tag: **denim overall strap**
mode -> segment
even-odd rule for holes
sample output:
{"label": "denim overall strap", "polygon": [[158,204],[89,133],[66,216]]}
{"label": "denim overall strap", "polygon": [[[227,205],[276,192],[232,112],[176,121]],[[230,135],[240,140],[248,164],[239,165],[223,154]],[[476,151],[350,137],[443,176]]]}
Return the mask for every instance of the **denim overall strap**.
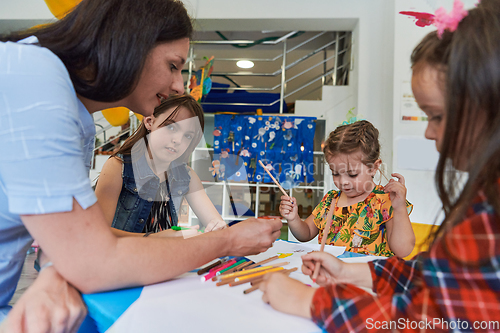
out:
{"label": "denim overall strap", "polygon": [[[123,169],[122,176],[123,180],[121,192],[118,200],[114,218],[112,223],[112,227],[122,230],[139,233],[143,231],[145,223],[150,213],[159,185],[157,178],[152,178],[141,190],[140,194],[134,178],[134,173],[130,155],[120,156],[123,161]],[[148,189],[143,191],[146,187]]]}

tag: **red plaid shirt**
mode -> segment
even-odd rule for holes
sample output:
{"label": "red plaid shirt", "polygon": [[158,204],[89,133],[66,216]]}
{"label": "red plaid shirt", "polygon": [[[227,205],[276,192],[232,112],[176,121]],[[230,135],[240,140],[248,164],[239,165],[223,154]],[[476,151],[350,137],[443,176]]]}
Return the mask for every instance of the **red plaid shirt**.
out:
{"label": "red plaid shirt", "polygon": [[412,260],[406,261],[393,257],[386,260],[377,260],[369,263],[372,275],[375,296],[350,284],[337,284],[318,289],[314,295],[311,312],[313,321],[324,330],[331,332],[429,332],[451,331],[456,332],[500,332],[500,219],[481,194],[475,200],[467,212],[463,221],[433,244],[429,252],[421,253]]}

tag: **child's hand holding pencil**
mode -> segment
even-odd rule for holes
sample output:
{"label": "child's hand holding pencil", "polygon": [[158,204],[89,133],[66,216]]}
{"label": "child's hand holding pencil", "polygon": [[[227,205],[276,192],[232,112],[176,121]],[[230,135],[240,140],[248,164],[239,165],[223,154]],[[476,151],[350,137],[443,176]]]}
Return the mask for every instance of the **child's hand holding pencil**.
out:
{"label": "child's hand holding pencil", "polygon": [[281,196],[281,200],[279,208],[279,213],[280,211],[281,216],[287,220],[294,220],[298,218],[298,207],[296,203],[296,199],[293,197],[285,196]]}
{"label": "child's hand holding pencil", "polygon": [[315,269],[319,262],[320,266],[317,274],[316,281],[315,281],[318,285],[323,286],[334,283],[347,282],[349,281],[341,281],[344,268],[346,264],[339,259],[329,253],[325,252],[314,251],[302,256],[303,265],[302,266],[302,272],[306,275],[313,277]]}

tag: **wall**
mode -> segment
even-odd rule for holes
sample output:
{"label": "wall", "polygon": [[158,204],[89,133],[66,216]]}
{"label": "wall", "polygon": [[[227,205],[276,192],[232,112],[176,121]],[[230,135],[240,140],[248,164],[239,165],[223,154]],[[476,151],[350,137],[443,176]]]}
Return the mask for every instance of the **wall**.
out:
{"label": "wall", "polygon": [[[452,7],[453,0],[399,0],[395,2],[394,19],[395,26],[394,45],[393,110],[392,124],[393,128],[394,152],[392,164],[393,170],[405,176],[408,192],[407,199],[415,205],[410,221],[431,224],[435,223],[439,224],[442,218],[438,216],[441,205],[434,184],[434,170],[417,170],[406,167],[402,168],[398,162],[398,157],[402,152],[398,148],[397,142],[402,139],[414,142],[423,149],[419,151],[413,150],[411,159],[415,159],[415,164],[424,159],[436,162],[438,157],[436,153],[434,144],[430,142],[419,142],[424,135],[427,122],[421,121],[401,121],[401,114],[403,94],[409,91],[409,82],[411,78],[411,68],[410,57],[413,49],[427,33],[436,29],[432,26],[428,27],[417,27],[412,19],[398,13],[402,11],[413,11],[434,13],[441,5],[449,11]],[[464,0],[465,8],[472,8],[476,0]]]}
{"label": "wall", "polygon": [[[397,161],[398,153],[395,142],[402,137],[422,138],[426,122],[404,122],[400,120],[403,86],[403,82],[409,80],[411,75],[409,57],[413,48],[425,34],[433,29],[432,27],[418,28],[411,19],[397,13],[403,10],[433,12],[443,4],[447,9],[451,8],[452,0],[313,0],[306,1],[276,0],[258,0],[248,1],[226,0],[185,0],[186,7],[197,21],[198,29],[207,30],[266,30],[353,30],[354,46],[354,60],[350,83],[352,104],[363,117],[373,122],[381,132],[382,158],[389,172],[393,171],[402,173],[405,177],[408,190],[408,199],[416,206],[410,220],[418,222],[433,223],[440,207],[433,183],[433,171],[414,170],[399,167]],[[0,1],[0,20],[17,20],[22,19],[41,20],[53,19],[43,0]],[[330,131],[343,115],[339,107],[325,108],[325,117],[330,122],[326,131]],[[423,160],[435,154],[431,145],[422,154]],[[466,7],[471,7],[476,0],[465,0]],[[324,95],[323,99],[330,100],[329,96]]]}
{"label": "wall", "polygon": [[[240,1],[235,6],[235,1],[227,0],[185,0],[186,6],[195,18],[200,29],[209,30],[255,30],[257,26],[259,30],[352,30],[354,38],[354,63],[349,82],[353,88],[355,107],[366,119],[372,120],[380,130],[383,144],[383,160],[391,161],[392,141],[392,126],[391,122],[393,69],[393,22],[394,0],[353,0],[349,1],[333,0],[314,0],[306,2],[300,1],[277,0],[271,1],[266,0]],[[328,119],[334,115],[326,115]],[[345,110],[346,114],[350,107]]]}

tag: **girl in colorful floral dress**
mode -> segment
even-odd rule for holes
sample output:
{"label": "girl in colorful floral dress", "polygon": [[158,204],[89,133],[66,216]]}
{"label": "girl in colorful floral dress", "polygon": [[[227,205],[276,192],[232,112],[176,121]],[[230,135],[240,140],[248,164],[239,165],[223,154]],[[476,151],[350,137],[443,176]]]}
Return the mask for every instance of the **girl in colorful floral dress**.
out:
{"label": "girl in colorful floral dress", "polygon": [[309,217],[304,221],[300,219],[295,198],[285,196],[281,197],[280,213],[287,220],[291,231],[299,241],[308,241],[319,235],[319,242],[321,242],[326,223],[328,211],[334,206],[333,222],[325,244],[346,246],[346,250],[369,255],[405,257],[411,253],[415,244],[415,238],[409,218],[412,206],[406,199],[405,178],[397,173],[392,174],[398,181],[391,179],[386,186],[376,185],[373,179],[381,164],[377,129],[369,121],[363,120],[354,123],[337,127],[329,136],[324,147],[325,158],[332,172],[333,180],[338,190],[329,191]]}
{"label": "girl in colorful floral dress", "polygon": [[[432,243],[429,249],[406,261],[396,257],[364,263],[345,263],[325,252],[313,252],[303,256],[302,273],[312,276],[316,263],[322,263],[317,281],[321,288],[312,288],[282,274],[268,274],[258,288],[264,292],[263,300],[279,311],[312,319],[323,332],[345,333],[352,332],[500,332],[500,322],[500,180],[500,0],[483,0],[470,11],[463,10],[463,4],[456,0],[451,14],[443,15],[441,7],[436,13],[438,30],[428,34],[412,52],[412,89],[417,103],[429,119],[425,133],[426,138],[434,141],[440,156],[436,172],[436,182],[445,217],[439,228],[431,237]],[[468,172],[466,185],[460,182],[463,172]]]}

